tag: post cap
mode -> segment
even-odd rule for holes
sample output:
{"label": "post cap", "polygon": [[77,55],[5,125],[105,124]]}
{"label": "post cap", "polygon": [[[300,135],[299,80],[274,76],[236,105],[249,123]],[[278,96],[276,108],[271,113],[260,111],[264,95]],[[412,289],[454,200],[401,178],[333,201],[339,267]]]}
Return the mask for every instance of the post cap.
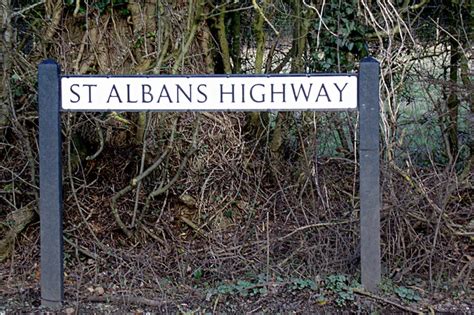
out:
{"label": "post cap", "polygon": [[44,60],[39,64],[44,65],[52,65],[50,64],[58,65],[58,63],[53,59],[46,59]]}
{"label": "post cap", "polygon": [[370,56],[366,57],[365,57],[359,62],[364,63],[377,63],[378,65],[379,61],[374,58]]}

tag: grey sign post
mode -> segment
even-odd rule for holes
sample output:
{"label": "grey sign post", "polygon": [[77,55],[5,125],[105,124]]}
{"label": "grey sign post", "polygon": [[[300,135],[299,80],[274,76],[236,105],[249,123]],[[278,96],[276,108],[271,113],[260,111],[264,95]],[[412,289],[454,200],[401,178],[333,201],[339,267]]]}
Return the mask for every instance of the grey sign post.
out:
{"label": "grey sign post", "polygon": [[359,108],[360,142],[359,146],[360,162],[360,207],[361,255],[361,277],[362,284],[368,291],[376,291],[381,279],[380,225],[380,177],[379,154],[379,63],[375,59],[369,57],[363,59],[360,66],[358,85],[359,91]]}
{"label": "grey sign post", "polygon": [[60,104],[61,88],[60,83],[60,67],[54,60],[46,60],[39,65],[38,74],[39,132],[40,176],[40,199],[39,203],[40,217],[40,238],[41,298],[43,306],[54,307],[61,305],[63,298],[63,254],[62,183],[62,170]]}
{"label": "grey sign post", "polygon": [[[360,192],[361,266],[362,284],[368,291],[376,291],[381,278],[380,233],[380,206],[379,133],[379,63],[371,57],[361,60],[357,82],[353,74],[325,74],[285,76],[251,76],[246,78],[242,76],[214,76],[214,84],[209,80],[209,85],[220,83],[221,107],[206,107],[202,105],[208,98],[204,91],[205,85],[200,82],[197,90],[201,98],[197,100],[199,106],[190,103],[187,107],[181,108],[174,103],[160,108],[156,101],[149,105],[153,97],[150,82],[160,80],[162,76],[141,76],[129,77],[141,82],[138,90],[131,85],[128,78],[96,76],[60,76],[60,66],[53,60],[46,60],[39,65],[38,80],[40,183],[40,194],[41,282],[41,297],[43,305],[49,307],[60,307],[64,298],[63,277],[62,182],[61,149],[61,128],[60,115],[61,111],[105,111],[118,110],[183,111],[230,110],[222,101],[224,95],[234,100],[234,89],[224,91],[221,82],[227,79],[242,85],[242,94],[247,81],[257,81],[250,90],[251,94],[254,87],[265,88],[263,81],[270,82],[272,101],[256,108],[259,110],[301,110],[305,109],[320,110],[330,109],[343,110],[358,109],[360,130]],[[292,79],[301,90],[305,81],[310,79],[309,89],[303,92],[307,103],[301,107],[288,105],[288,107],[273,104],[273,96],[285,93],[280,91],[274,93],[272,79],[282,83],[283,90],[288,79]],[[125,88],[128,102],[135,107],[121,107],[122,101],[115,83],[122,80]],[[99,84],[109,85],[110,93],[93,105],[92,99],[95,93],[100,94]],[[306,92],[311,93],[311,85],[320,85],[316,100],[309,104]],[[136,107],[138,101],[129,95],[137,90],[142,98],[142,107]],[[325,84],[336,93],[338,104],[330,100]],[[232,111],[251,110],[247,103],[241,107],[233,105]],[[347,86],[349,106],[345,107],[342,96]],[[61,86],[70,94],[71,98],[62,98]],[[319,98],[326,99],[325,105],[320,108],[316,104]],[[93,106],[83,110],[81,106],[80,99],[86,99],[86,106]],[[181,80],[196,81],[196,77],[180,76]],[[292,86],[294,99],[293,104],[298,100],[293,83]],[[103,102],[108,103],[112,98],[116,103],[102,107]],[[207,76],[198,76],[198,81],[206,80]],[[219,102],[211,98],[210,103]],[[163,80],[170,80],[174,77],[168,77]],[[243,93],[241,98],[244,103]]]}

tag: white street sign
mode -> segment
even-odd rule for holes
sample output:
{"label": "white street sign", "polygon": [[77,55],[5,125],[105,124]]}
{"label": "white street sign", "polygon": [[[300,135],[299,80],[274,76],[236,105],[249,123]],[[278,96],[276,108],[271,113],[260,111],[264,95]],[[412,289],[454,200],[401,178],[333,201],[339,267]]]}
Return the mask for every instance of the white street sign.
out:
{"label": "white street sign", "polygon": [[66,111],[221,111],[260,111],[283,110],[289,111],[302,110],[348,110],[357,108],[357,75],[334,75],[289,75],[267,76],[218,76],[98,76],[61,76],[61,99],[62,109]]}

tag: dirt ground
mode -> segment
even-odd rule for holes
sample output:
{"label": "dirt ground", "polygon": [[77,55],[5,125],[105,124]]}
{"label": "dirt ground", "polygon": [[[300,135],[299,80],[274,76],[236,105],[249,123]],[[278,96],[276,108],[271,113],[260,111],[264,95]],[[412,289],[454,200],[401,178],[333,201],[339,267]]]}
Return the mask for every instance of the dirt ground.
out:
{"label": "dirt ground", "polygon": [[[391,314],[395,313],[458,314],[473,314],[473,297],[468,290],[460,289],[430,292],[423,281],[411,286],[402,286],[407,291],[402,291],[392,282],[385,280],[377,294],[366,292],[356,285],[348,284],[357,275],[329,275],[307,279],[282,278],[276,277],[266,280],[261,277],[248,277],[245,281],[241,279],[213,280],[205,274],[193,273],[186,278],[178,279],[165,279],[158,276],[154,278],[145,268],[141,270],[133,269],[107,268],[100,263],[90,259],[73,263],[67,261],[70,253],[66,252],[65,283],[65,301],[61,308],[54,310],[42,308],[40,297],[38,247],[34,245],[28,255],[15,255],[0,265],[0,314],[23,313],[37,313],[86,314],[118,313],[141,314],[204,314],[237,313],[281,314],[350,313]],[[403,292],[414,293],[416,297],[408,294],[404,296]]]}
{"label": "dirt ground", "polygon": [[281,313],[285,314],[294,313],[312,314],[317,313],[359,313],[382,314],[405,313],[429,313],[472,314],[473,305],[472,299],[463,301],[445,297],[437,300],[432,297],[424,299],[417,304],[406,304],[393,297],[387,297],[386,300],[401,305],[395,306],[380,300],[358,295],[350,304],[342,306],[335,305],[334,301],[322,302],[318,300],[319,294],[314,292],[303,291],[296,294],[286,291],[270,293],[263,296],[246,297],[229,295],[219,295],[207,300],[203,289],[177,285],[169,294],[163,293],[152,299],[140,297],[139,292],[118,292],[114,294],[107,292],[102,296],[88,295],[85,291],[83,296],[74,296],[66,292],[64,305],[58,310],[44,309],[40,304],[39,286],[35,284],[33,288],[28,288],[15,292],[6,293],[3,288],[0,305],[0,314],[21,313],[38,313],[48,311],[67,314],[102,313],[119,313],[148,314],[152,313],[167,314],[198,314],[221,313],[266,313],[270,314]]}

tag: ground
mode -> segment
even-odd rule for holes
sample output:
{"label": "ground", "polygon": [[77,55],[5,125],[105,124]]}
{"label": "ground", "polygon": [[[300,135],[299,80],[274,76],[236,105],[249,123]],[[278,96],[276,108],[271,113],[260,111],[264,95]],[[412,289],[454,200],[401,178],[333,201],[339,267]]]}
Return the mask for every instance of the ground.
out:
{"label": "ground", "polygon": [[129,313],[138,314],[149,313],[172,314],[246,313],[288,314],[293,313],[361,313],[382,314],[405,313],[438,313],[471,314],[474,306],[472,296],[462,289],[455,292],[431,292],[417,286],[405,287],[405,291],[389,289],[386,283],[377,294],[365,292],[355,284],[349,284],[350,276],[333,275],[312,279],[287,279],[275,278],[269,281],[258,279],[248,280],[220,281],[212,284],[196,280],[196,275],[184,282],[158,281],[159,285],[151,286],[145,284],[140,288],[127,288],[125,282],[121,288],[115,284],[115,278],[106,282],[106,277],[99,278],[100,286],[91,278],[85,277],[74,282],[70,281],[71,275],[66,274],[64,304],[58,309],[54,310],[43,308],[40,301],[40,289],[36,267],[17,277],[11,273],[11,260],[1,264],[0,314],[21,313],[35,313],[49,311],[67,314],[90,313]]}

